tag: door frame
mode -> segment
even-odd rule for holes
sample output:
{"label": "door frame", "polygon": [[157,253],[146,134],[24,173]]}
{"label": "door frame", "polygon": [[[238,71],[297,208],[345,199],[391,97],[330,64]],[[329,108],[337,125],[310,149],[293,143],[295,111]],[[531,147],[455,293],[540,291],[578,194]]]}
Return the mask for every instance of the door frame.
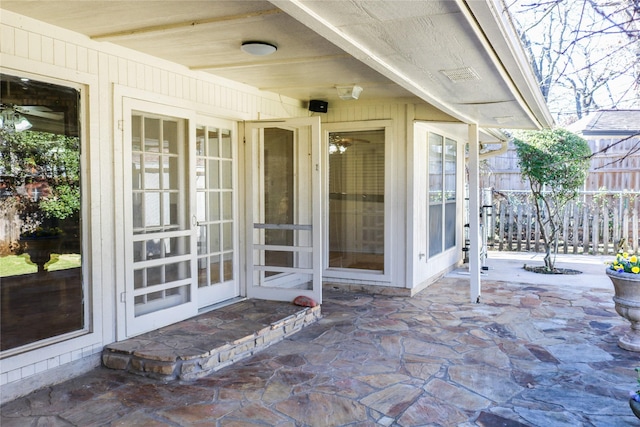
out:
{"label": "door frame", "polygon": [[[392,209],[395,202],[394,193],[397,177],[393,176],[395,155],[393,148],[393,120],[382,119],[377,120],[330,123],[324,123],[322,130],[322,162],[325,179],[323,183],[323,201],[326,201],[326,208],[323,213],[323,223],[325,227],[323,237],[325,250],[323,254],[323,274],[325,278],[340,280],[360,280],[382,282],[390,282],[392,277],[393,260],[392,253],[396,243],[393,237],[393,225],[397,219],[397,213]],[[329,147],[329,134],[334,132],[365,131],[368,130],[384,130],[385,138],[384,170],[385,176],[384,189],[385,193],[384,220],[384,271],[372,271],[354,269],[329,267],[329,226]]]}
{"label": "door frame", "polygon": [[[241,161],[245,171],[243,175],[244,183],[244,228],[243,233],[245,245],[245,259],[243,273],[243,281],[246,285],[246,290],[248,298],[282,301],[291,301],[298,296],[307,296],[315,300],[319,305],[322,301],[322,285],[323,233],[322,220],[323,214],[322,191],[323,176],[321,164],[321,124],[319,116],[311,117],[250,121],[245,121],[243,126],[244,134],[243,155]],[[253,235],[255,226],[253,217],[254,213],[254,192],[261,189],[254,189],[253,181],[255,171],[253,146],[255,141],[256,133],[270,125],[274,125],[297,132],[308,128],[310,144],[311,197],[312,273],[312,280],[313,284],[311,290],[296,289],[286,289],[254,285],[254,250]],[[295,138],[294,145],[299,140]],[[300,158],[299,154],[296,159]]]}

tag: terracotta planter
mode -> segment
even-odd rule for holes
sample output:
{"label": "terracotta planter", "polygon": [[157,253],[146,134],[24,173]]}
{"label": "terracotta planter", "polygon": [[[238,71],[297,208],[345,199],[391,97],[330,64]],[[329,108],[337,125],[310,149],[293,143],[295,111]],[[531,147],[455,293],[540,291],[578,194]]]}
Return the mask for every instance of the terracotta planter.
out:
{"label": "terracotta planter", "polygon": [[630,399],[629,402],[629,404],[633,412],[636,416],[638,418],[640,418],[640,402],[635,401],[634,399]]}
{"label": "terracotta planter", "polygon": [[621,348],[631,351],[640,352],[640,274],[620,273],[607,268],[606,273],[613,283],[615,292],[614,300],[616,312],[623,317],[631,322],[630,329],[624,336],[619,339],[618,344]]}

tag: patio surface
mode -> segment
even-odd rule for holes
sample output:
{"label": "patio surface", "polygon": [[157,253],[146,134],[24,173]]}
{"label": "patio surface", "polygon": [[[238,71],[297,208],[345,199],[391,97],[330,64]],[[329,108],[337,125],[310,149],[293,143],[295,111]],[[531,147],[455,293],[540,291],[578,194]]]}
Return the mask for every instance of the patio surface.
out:
{"label": "patio surface", "polygon": [[524,271],[521,264],[541,264],[541,255],[491,252],[487,261],[490,270],[483,275],[481,304],[469,303],[469,280],[463,268],[453,272],[412,298],[325,291],[321,320],[255,355],[197,380],[164,382],[104,368],[2,405],[1,426],[246,426],[476,426],[627,426],[640,425],[628,406],[628,392],[636,386],[634,367],[640,366],[640,355],[620,349],[615,342],[629,324],[615,313],[612,300],[613,288],[604,273],[603,257],[562,256],[557,265],[585,271],[578,276],[548,276]]}

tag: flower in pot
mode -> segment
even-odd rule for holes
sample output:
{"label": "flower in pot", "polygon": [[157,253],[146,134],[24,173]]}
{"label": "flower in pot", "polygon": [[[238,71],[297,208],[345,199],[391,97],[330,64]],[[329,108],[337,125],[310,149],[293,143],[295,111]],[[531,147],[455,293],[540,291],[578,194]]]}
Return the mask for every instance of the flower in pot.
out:
{"label": "flower in pot", "polygon": [[623,317],[631,322],[630,329],[619,339],[618,344],[623,349],[640,352],[640,260],[637,255],[629,254],[625,252],[618,253],[614,261],[610,263],[606,271],[614,286],[614,290],[615,294],[613,298],[615,305],[616,312]]}

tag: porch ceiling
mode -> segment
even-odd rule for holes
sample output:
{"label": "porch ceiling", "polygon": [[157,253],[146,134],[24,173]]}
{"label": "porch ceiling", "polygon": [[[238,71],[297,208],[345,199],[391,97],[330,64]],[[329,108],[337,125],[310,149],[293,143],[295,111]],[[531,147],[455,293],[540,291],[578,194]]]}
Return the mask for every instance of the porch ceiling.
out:
{"label": "porch ceiling", "polygon": [[[523,64],[519,46],[502,28],[510,28],[493,0],[471,1],[458,0],[390,1],[369,0],[313,1],[304,0],[236,1],[201,0],[197,1],[162,0],[158,1],[22,1],[2,0],[1,8],[83,34],[97,41],[113,43],[186,66],[299,100],[322,99],[334,103],[339,102],[335,86],[357,84],[364,89],[359,101],[399,98],[419,98],[439,108],[457,120],[475,122],[484,127],[517,127],[532,128],[549,125],[552,121],[532,79],[528,64]],[[262,57],[251,56],[239,50],[242,42],[250,40],[266,41],[279,47],[276,53]],[[453,81],[442,71],[449,71],[462,80]]]}

